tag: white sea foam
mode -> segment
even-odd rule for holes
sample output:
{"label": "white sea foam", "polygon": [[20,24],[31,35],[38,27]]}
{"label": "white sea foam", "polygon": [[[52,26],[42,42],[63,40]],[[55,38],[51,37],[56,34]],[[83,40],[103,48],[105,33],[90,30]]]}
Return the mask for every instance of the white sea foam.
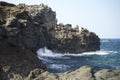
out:
{"label": "white sea foam", "polygon": [[[77,54],[71,53],[73,54],[65,53],[66,54],[55,53],[45,47],[46,48],[42,48],[37,51],[38,56],[39,58],[44,57],[48,57],[61,58],[66,58],[67,59],[68,58],[69,59],[68,55],[69,56],[84,56],[97,55],[107,55],[111,53],[113,53],[113,51],[103,51],[105,50],[91,52],[85,52]],[[114,53],[117,53],[115,50]]]}
{"label": "white sea foam", "polygon": [[64,55],[77,56],[84,56],[97,55],[106,55],[110,53],[106,51],[96,51],[94,52],[85,52],[78,54],[64,54]]}
{"label": "white sea foam", "polygon": [[104,39],[100,40],[100,42],[109,42],[111,41],[107,39]]}
{"label": "white sea foam", "polygon": [[59,64],[52,64],[48,66],[49,68],[53,69],[62,70],[60,71],[65,70],[71,67],[69,65]]}
{"label": "white sea foam", "polygon": [[62,55],[63,54],[54,53],[50,50],[45,47],[46,48],[42,48],[37,51],[37,55],[39,56],[46,57],[61,57]]}
{"label": "white sea foam", "polygon": [[43,63],[54,63],[56,61],[53,60],[42,57],[38,56],[39,59],[43,61]]}
{"label": "white sea foam", "polygon": [[118,51],[107,51],[110,53],[118,53]]}

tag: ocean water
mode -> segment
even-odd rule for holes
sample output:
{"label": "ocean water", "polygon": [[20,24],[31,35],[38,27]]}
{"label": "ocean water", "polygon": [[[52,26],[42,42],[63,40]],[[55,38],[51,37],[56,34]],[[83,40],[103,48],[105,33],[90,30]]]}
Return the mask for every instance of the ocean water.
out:
{"label": "ocean water", "polygon": [[86,65],[90,65],[93,69],[95,71],[97,71],[101,69],[109,69],[111,70],[116,69],[120,69],[120,39],[101,39],[101,49],[100,51],[90,52],[86,52],[78,54],[73,53],[73,54],[66,53],[64,54],[54,53],[50,50],[49,50],[46,48],[42,48],[37,51],[38,58],[42,60],[47,66],[49,72],[56,73],[62,73],[69,70],[74,70],[82,66]]}

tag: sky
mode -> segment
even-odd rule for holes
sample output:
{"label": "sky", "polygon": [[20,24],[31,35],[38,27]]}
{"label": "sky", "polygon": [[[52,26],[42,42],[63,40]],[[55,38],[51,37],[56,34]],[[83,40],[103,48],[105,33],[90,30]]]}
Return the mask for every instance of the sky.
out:
{"label": "sky", "polygon": [[62,23],[67,24],[69,23],[73,25],[73,26],[78,25],[81,27],[87,28],[90,31],[94,32],[101,38],[120,38],[120,0],[3,0],[1,1],[6,1],[11,3],[20,4],[18,3],[33,4],[38,4],[45,3],[43,4],[47,5],[52,8],[53,11],[56,11],[56,15],[58,22],[58,23]]}

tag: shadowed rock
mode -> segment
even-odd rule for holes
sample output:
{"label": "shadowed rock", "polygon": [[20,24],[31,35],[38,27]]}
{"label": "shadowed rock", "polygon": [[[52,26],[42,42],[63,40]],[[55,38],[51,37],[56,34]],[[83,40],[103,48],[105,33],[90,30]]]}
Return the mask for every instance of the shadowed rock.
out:
{"label": "shadowed rock", "polygon": [[57,24],[56,13],[49,7],[43,4],[37,5],[28,5],[22,4],[11,6],[7,6],[9,5],[13,5],[5,2],[1,2],[2,5],[0,5],[0,23],[2,27],[1,27],[3,31],[0,32],[5,33],[7,34],[0,34],[2,36],[6,36],[6,38],[2,37],[1,38],[1,39],[5,39],[10,43],[16,46],[18,46],[25,49],[29,49],[34,52],[40,48],[46,47],[54,52],[63,53],[78,53],[91,51],[95,51],[100,49],[100,40],[98,36],[95,33],[91,32],[90,32],[86,29],[82,28],[81,32],[79,29],[79,25],[74,28],[73,29],[71,24],[65,24],[67,25],[61,24]]}
{"label": "shadowed rock", "polygon": [[9,3],[2,1],[0,1],[0,5],[3,6],[7,6],[10,7],[8,6],[13,7],[15,6],[15,4]]}
{"label": "shadowed rock", "polygon": [[[28,50],[19,48],[7,43],[8,42],[2,41],[0,41],[0,80],[11,80],[9,79],[17,80],[21,80],[26,77],[27,77],[31,70],[35,70],[33,69],[37,68],[41,69],[41,73],[42,72],[46,70],[46,66],[43,64],[41,60],[39,60],[35,54]],[[18,79],[15,79],[16,78]]]}

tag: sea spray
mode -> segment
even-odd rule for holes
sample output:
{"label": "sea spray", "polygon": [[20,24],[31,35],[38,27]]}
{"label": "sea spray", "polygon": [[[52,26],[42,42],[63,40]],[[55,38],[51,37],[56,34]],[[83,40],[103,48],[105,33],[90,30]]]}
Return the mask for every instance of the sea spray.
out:
{"label": "sea spray", "polygon": [[55,53],[45,47],[38,50],[37,52],[38,58],[39,58],[47,65],[48,71],[55,73],[60,73],[70,70],[74,70],[80,67],[81,66],[85,65],[89,65],[92,66],[94,71],[95,71],[106,68],[109,69],[120,69],[120,40],[115,40],[115,39],[113,40],[106,40],[102,42],[101,43],[101,49],[100,51],[90,52],[86,52],[77,54],[73,53],[65,53],[63,54],[59,53]]}
{"label": "sea spray", "polygon": [[71,53],[65,53],[63,54],[59,53],[55,53],[45,47],[44,48],[40,48],[37,52],[38,57],[57,57],[70,56],[83,56],[96,55],[105,55],[110,54],[108,53],[112,51],[101,51],[89,52],[85,52],[77,54]]}

